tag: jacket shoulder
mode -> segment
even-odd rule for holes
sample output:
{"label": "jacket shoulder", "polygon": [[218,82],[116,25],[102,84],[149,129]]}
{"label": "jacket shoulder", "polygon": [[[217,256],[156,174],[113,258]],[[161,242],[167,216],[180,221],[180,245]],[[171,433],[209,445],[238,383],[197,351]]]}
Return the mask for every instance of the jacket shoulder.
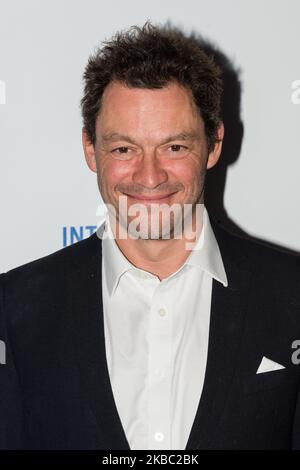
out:
{"label": "jacket shoulder", "polygon": [[212,219],[212,226],[218,242],[223,246],[230,249],[235,255],[242,254],[246,257],[250,258],[260,265],[271,266],[274,264],[282,263],[286,266],[290,266],[291,269],[295,268],[296,270],[300,265],[300,253],[297,252],[251,236],[237,234],[226,228],[221,224]]}
{"label": "jacket shoulder", "polygon": [[62,273],[66,274],[66,269],[71,268],[75,269],[82,261],[84,257],[92,256],[92,253],[99,241],[96,232],[93,235],[76,243],[60,249],[50,254],[11,269],[5,273],[1,274],[2,279],[5,277],[5,281],[16,281],[20,280],[24,281],[27,277],[32,279],[35,276],[48,274],[51,275],[55,274],[56,276]]}
{"label": "jacket shoulder", "polygon": [[96,232],[88,238],[43,257],[12,269],[7,272],[0,275],[0,288],[2,308],[8,311],[12,322],[18,317],[18,312],[24,312],[29,311],[42,305],[46,306],[49,302],[57,305],[63,301],[75,287],[77,290],[83,282],[95,276],[96,267],[99,262],[101,253],[100,248],[100,241]]}

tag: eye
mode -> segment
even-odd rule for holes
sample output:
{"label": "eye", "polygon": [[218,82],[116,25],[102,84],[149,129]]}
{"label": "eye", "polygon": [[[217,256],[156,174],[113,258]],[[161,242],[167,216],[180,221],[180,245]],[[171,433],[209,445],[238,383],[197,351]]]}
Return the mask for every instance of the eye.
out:
{"label": "eye", "polygon": [[130,160],[134,155],[134,150],[126,146],[120,146],[110,151],[111,154],[113,158],[121,160]]}
{"label": "eye", "polygon": [[179,144],[172,144],[165,148],[165,149],[164,153],[166,157],[175,158],[181,158],[186,157],[189,153],[190,150],[189,147]]}
{"label": "eye", "polygon": [[123,146],[112,150],[112,152],[117,153],[123,154],[127,154],[129,150],[129,148],[125,146]]}
{"label": "eye", "polygon": [[176,144],[174,144],[169,147],[173,150],[171,151],[176,153],[180,151],[181,150],[185,150],[188,148],[182,145]]}

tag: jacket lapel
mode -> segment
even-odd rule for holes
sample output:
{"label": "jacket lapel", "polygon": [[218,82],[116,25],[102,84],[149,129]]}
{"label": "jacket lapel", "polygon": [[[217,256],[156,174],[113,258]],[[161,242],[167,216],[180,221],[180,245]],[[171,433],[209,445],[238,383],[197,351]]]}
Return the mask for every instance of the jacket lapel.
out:
{"label": "jacket lapel", "polygon": [[247,296],[251,274],[245,267],[243,261],[246,254],[238,251],[239,241],[217,226],[212,219],[211,224],[218,242],[228,280],[228,286],[224,287],[219,281],[213,280],[209,342],[206,371],[203,389],[194,421],[186,448],[188,450],[212,448],[214,435],[218,427],[218,423],[225,406],[226,401],[235,372],[240,344],[242,340],[243,326],[243,321],[247,305]]}
{"label": "jacket lapel", "polygon": [[78,290],[79,294],[74,293],[77,302],[73,306],[75,313],[74,317],[77,321],[78,341],[77,361],[88,417],[89,426],[96,430],[93,445],[93,449],[109,449],[130,450],[121,422],[114,399],[108,370],[106,357],[103,315],[102,290],[102,261],[101,242],[96,233],[87,239],[78,260],[78,268],[72,276],[79,277],[73,281],[73,288]]}

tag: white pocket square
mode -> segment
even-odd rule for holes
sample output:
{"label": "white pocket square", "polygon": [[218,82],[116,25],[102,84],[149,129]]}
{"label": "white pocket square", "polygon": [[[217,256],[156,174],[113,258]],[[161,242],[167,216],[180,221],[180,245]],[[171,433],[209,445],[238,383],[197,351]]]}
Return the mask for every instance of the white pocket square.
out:
{"label": "white pocket square", "polygon": [[265,357],[264,356],[257,370],[256,374],[258,374],[282,369],[286,368],[284,366],[269,359]]}

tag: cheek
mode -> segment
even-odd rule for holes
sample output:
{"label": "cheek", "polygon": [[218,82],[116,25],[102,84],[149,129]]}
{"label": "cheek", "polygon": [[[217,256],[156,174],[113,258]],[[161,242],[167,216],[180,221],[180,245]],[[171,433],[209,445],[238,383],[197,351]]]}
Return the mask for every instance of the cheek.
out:
{"label": "cheek", "polygon": [[130,171],[128,163],[117,161],[113,159],[105,159],[100,167],[100,172],[102,184],[110,187],[110,189],[113,189],[115,185],[122,181],[130,175]]}
{"label": "cheek", "polygon": [[168,167],[168,171],[170,175],[172,174],[174,178],[182,183],[186,187],[192,187],[196,184],[201,180],[202,171],[202,167],[197,161],[190,159],[186,160],[181,160],[173,161],[172,164]]}

